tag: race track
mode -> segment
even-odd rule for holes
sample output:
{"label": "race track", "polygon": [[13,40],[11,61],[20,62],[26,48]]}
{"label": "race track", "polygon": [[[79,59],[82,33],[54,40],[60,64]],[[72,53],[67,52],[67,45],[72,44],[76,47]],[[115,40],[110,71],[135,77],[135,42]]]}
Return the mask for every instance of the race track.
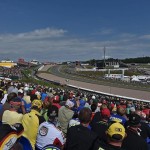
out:
{"label": "race track", "polygon": [[[45,79],[55,81],[61,82],[59,83],[64,84],[68,84],[73,85],[75,86],[84,88],[89,89],[96,91],[97,91],[113,94],[123,96],[135,98],[145,100],[150,100],[150,92],[137,90],[129,89],[120,88],[109,86],[95,84],[89,83],[78,81],[73,80],[69,80],[69,82],[66,82],[66,79],[61,77],[56,76],[51,74],[45,73],[39,73],[38,76]],[[46,71],[50,66],[45,66],[42,70]]]}

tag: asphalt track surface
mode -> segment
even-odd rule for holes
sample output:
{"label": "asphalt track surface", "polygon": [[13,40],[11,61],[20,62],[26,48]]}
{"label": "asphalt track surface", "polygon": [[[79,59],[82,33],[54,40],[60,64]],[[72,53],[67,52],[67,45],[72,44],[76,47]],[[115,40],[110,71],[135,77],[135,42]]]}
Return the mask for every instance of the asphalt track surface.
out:
{"label": "asphalt track surface", "polygon": [[[120,88],[109,86],[95,84],[89,83],[73,80],[70,80],[69,78],[69,82],[66,82],[66,78],[58,77],[58,76],[46,73],[39,73],[38,76],[44,79],[50,80],[53,81],[57,81],[61,83],[62,84],[68,84],[73,85],[75,86],[84,88],[96,91],[103,92],[111,94],[123,96],[128,97],[139,99],[145,100],[149,100],[150,102],[150,92],[137,90],[129,89]],[[51,66],[46,66],[40,71],[48,71],[46,70],[50,68],[50,67]]]}

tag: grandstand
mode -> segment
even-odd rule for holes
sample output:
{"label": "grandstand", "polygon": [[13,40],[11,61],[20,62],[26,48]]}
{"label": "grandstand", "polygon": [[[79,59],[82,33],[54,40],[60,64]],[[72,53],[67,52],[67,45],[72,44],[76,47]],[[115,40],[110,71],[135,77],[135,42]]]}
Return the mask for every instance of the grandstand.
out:
{"label": "grandstand", "polygon": [[0,63],[0,67],[11,68],[18,65],[17,64],[17,63],[12,62],[14,61],[6,60],[2,60]]}

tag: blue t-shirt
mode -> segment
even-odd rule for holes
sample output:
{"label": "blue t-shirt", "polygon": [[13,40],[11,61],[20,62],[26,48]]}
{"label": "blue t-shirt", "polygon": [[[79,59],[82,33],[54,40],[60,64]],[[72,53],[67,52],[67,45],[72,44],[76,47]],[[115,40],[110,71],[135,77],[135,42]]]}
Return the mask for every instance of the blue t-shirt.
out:
{"label": "blue t-shirt", "polygon": [[[82,108],[84,108],[86,101],[82,99],[78,100],[80,101],[80,103],[79,107],[76,108],[75,106],[72,110],[75,112],[79,112]],[[76,103],[75,99],[71,99],[71,100],[74,104],[76,107]]]}
{"label": "blue t-shirt", "polygon": [[48,93],[41,93],[41,99],[43,102],[48,95],[46,94]]}
{"label": "blue t-shirt", "polygon": [[[27,104],[27,103],[22,97],[21,100],[24,104],[24,106],[26,113],[29,113],[31,110],[31,103]],[[20,108],[18,112],[21,113],[22,113],[22,109]]]}

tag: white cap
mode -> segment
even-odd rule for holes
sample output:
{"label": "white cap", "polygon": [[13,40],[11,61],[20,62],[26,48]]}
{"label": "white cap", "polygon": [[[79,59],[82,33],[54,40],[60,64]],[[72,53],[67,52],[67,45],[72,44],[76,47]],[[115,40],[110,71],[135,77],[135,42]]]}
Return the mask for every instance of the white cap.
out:
{"label": "white cap", "polygon": [[97,98],[93,95],[92,98],[93,99]]}
{"label": "white cap", "polygon": [[19,93],[23,93],[23,90],[21,89],[18,90]]}
{"label": "white cap", "polygon": [[26,86],[25,88],[24,86],[24,91],[28,91],[29,89],[30,88]]}
{"label": "white cap", "polygon": [[36,90],[35,95],[40,95],[40,93],[41,92],[37,91]]}
{"label": "white cap", "polygon": [[130,111],[135,112],[135,108],[133,106],[132,108],[131,106]]}

